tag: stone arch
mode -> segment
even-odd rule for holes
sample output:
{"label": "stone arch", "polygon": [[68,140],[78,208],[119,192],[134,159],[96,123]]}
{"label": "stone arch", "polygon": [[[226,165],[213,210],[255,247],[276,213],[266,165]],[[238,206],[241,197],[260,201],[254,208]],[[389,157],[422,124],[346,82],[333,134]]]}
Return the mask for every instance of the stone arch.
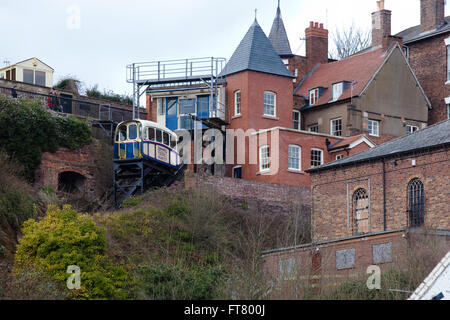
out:
{"label": "stone arch", "polygon": [[83,193],[86,188],[86,182],[87,178],[81,173],[74,170],[65,170],[58,173],[58,191],[70,193],[79,193],[77,192]]}

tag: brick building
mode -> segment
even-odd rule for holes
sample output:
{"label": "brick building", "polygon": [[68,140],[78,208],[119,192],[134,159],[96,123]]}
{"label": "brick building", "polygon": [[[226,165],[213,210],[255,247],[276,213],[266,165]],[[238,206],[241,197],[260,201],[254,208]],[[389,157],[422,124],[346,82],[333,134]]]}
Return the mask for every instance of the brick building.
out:
{"label": "brick building", "polygon": [[388,268],[404,262],[407,249],[411,247],[411,239],[419,237],[418,244],[422,245],[419,235],[427,234],[437,236],[433,245],[444,253],[450,249],[450,208],[448,200],[449,196],[450,166],[450,119],[412,134],[388,142],[371,149],[307,171],[311,174],[312,207],[311,230],[313,243],[296,247],[268,251],[263,254],[267,272],[276,278],[291,264],[299,268],[302,275],[314,274],[314,269],[320,269],[320,274],[346,275],[364,272],[367,267],[373,264]]}
{"label": "brick building", "polygon": [[[293,86],[317,64],[328,62],[328,31],[320,24],[313,24],[306,30],[307,40],[307,56],[303,57],[292,54],[279,7],[268,38],[256,20],[252,24],[228,62],[217,77],[218,87],[215,93],[208,96],[210,89],[207,84],[194,82],[186,76],[186,82],[169,85],[170,79],[164,82],[160,79],[147,89],[147,98],[148,120],[157,122],[173,130],[198,128],[205,129],[208,124],[203,115],[205,107],[212,113],[211,107],[218,109],[223,103],[225,115],[220,126],[212,126],[223,131],[230,130],[242,130],[246,136],[244,140],[236,139],[231,142],[234,144],[233,155],[226,154],[228,168],[225,172],[227,176],[257,181],[308,187],[310,183],[309,175],[304,170],[373,147],[374,143],[362,135],[357,138],[338,137],[329,134],[302,130],[300,112],[294,109]],[[256,149],[249,146],[252,138],[256,138]],[[165,63],[160,61],[158,69],[164,68]],[[238,144],[246,146],[238,150]],[[186,73],[192,73],[192,66]],[[271,139],[276,135],[276,140]]]}
{"label": "brick building", "polygon": [[[301,81],[294,91],[294,100],[295,108],[301,112],[303,130],[318,132],[345,137],[361,134],[367,134],[375,143],[380,143],[426,127],[428,120],[428,111],[431,105],[424,91],[402,52],[401,39],[391,36],[391,12],[385,9],[381,2],[378,10],[372,14],[372,47],[342,60],[315,65],[313,70]],[[322,33],[322,38],[326,37],[325,31],[316,29],[311,25],[309,32]]]}
{"label": "brick building", "polygon": [[423,88],[430,100],[432,108],[429,113],[429,124],[433,124],[450,118],[450,65],[449,61],[450,43],[450,17],[445,17],[445,0],[420,0],[420,6],[421,24],[407,29],[395,35],[402,39],[410,64]]}

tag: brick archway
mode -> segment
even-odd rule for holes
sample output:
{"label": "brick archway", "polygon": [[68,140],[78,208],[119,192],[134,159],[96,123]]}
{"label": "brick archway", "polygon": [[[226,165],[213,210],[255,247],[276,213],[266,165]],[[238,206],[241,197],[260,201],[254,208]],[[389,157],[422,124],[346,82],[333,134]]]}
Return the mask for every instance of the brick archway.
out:
{"label": "brick archway", "polygon": [[86,180],[87,180],[85,176],[75,171],[66,170],[59,173],[58,176],[58,191],[70,193],[74,193],[83,192],[86,190]]}
{"label": "brick archway", "polygon": [[91,192],[95,190],[94,171],[95,173],[94,157],[89,153],[89,149],[86,147],[79,150],[71,150],[64,148],[59,149],[56,153],[43,153],[41,164],[35,175],[35,184],[40,187],[45,187],[53,189],[54,191],[63,190]]}

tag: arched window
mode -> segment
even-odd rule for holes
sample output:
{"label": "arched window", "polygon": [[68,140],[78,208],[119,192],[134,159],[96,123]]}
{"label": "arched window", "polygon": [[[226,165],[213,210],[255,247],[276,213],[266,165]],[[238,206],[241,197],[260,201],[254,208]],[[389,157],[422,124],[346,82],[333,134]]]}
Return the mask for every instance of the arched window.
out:
{"label": "arched window", "polygon": [[408,186],[408,200],[410,217],[410,226],[415,227],[420,226],[424,224],[425,206],[424,207],[425,202],[424,195],[424,185],[420,179],[416,178],[416,179],[411,180]]}
{"label": "arched window", "polygon": [[360,188],[354,193],[353,198],[354,225],[354,235],[369,233],[369,199],[366,189]]}

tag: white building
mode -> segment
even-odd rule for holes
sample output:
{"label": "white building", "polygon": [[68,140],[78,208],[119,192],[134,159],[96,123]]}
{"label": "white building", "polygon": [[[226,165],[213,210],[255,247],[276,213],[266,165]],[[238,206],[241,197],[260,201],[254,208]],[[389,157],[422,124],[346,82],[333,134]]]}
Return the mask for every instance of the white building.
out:
{"label": "white building", "polygon": [[47,87],[53,87],[53,77],[54,69],[35,57],[14,64],[0,69],[0,79],[3,79],[21,82],[36,85]]}

